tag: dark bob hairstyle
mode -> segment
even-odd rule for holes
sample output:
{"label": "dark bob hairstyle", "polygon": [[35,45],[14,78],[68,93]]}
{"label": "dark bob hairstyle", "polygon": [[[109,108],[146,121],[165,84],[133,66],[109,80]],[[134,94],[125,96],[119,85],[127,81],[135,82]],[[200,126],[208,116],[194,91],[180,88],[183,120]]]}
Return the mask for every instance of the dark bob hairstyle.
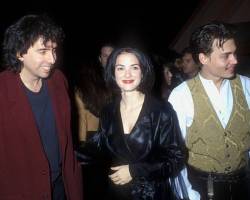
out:
{"label": "dark bob hairstyle", "polygon": [[115,90],[115,91],[119,90],[120,91],[117,85],[115,78],[115,69],[116,61],[118,56],[125,53],[129,53],[135,55],[139,62],[140,67],[142,72],[142,79],[139,86],[138,86],[137,90],[145,94],[150,93],[151,90],[154,84],[154,80],[155,78],[154,73],[153,66],[150,59],[144,53],[137,49],[135,48],[128,47],[124,48],[118,48],[113,51],[109,57],[106,67],[105,74],[105,80],[107,84],[107,86]]}

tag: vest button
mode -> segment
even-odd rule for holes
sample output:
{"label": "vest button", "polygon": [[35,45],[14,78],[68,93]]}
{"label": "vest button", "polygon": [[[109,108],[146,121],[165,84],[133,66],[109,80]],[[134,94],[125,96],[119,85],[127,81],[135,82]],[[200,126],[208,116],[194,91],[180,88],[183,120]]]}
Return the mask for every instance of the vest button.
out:
{"label": "vest button", "polygon": [[226,148],[230,147],[228,146],[230,145],[226,144]]}
{"label": "vest button", "polygon": [[231,168],[231,166],[229,166],[225,168],[225,172],[229,172]]}
{"label": "vest button", "polygon": [[224,136],[227,136],[227,132],[224,132]]}
{"label": "vest button", "polygon": [[227,154],[226,157],[229,158],[230,156],[230,154]]}

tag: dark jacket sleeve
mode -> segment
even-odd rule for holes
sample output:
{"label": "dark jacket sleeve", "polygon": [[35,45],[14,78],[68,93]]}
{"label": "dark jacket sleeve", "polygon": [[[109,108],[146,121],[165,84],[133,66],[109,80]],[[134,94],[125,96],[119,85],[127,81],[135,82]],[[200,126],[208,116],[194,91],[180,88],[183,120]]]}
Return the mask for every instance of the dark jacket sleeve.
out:
{"label": "dark jacket sleeve", "polygon": [[142,162],[138,162],[134,164],[129,165],[130,172],[133,178],[140,177],[144,177],[148,179],[163,179],[175,176],[183,168],[187,153],[184,142],[182,138],[179,126],[177,117],[174,111],[168,103],[162,110],[158,116],[156,120],[156,126],[152,128],[154,132],[154,136],[150,158]]}
{"label": "dark jacket sleeve", "polygon": [[103,125],[107,123],[107,116],[106,108],[102,113],[99,122],[99,127],[97,132],[80,147],[78,149],[76,153],[79,161],[83,164],[88,164],[101,163],[105,161],[107,161],[107,155],[105,149],[106,135],[105,137],[106,127],[107,126]]}

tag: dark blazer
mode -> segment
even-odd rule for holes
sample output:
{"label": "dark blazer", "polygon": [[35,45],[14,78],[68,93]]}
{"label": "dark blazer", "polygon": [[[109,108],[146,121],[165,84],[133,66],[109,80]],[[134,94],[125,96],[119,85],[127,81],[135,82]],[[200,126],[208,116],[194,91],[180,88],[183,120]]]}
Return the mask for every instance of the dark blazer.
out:
{"label": "dark blazer", "polygon": [[[51,199],[51,189],[49,164],[44,152],[43,148],[32,110],[25,92],[19,75],[9,71],[5,71],[0,74],[0,200],[8,199],[19,200],[28,200]],[[70,124],[70,103],[67,92],[67,83],[63,75],[59,70],[55,70],[51,77],[47,80],[48,84],[49,94],[51,98],[53,110],[55,115],[56,125],[58,134],[62,163],[62,170],[67,200],[82,200],[82,189],[80,167],[76,161],[73,150],[72,144]]]}
{"label": "dark blazer", "polygon": [[130,172],[133,179],[130,183],[120,186],[115,185],[110,182],[110,191],[108,195],[108,199],[153,199],[157,200],[170,199],[172,194],[169,185],[169,178],[177,175],[183,166],[186,158],[185,146],[181,136],[176,115],[169,103],[164,103],[146,95],[143,106],[135,125],[130,134],[125,137],[123,129],[119,106],[119,100],[107,106],[102,115],[100,121],[100,127],[99,131],[86,145],[82,150],[83,156],[83,160],[89,162],[91,157],[97,159],[101,162],[105,162],[110,167],[120,165],[129,165]]}

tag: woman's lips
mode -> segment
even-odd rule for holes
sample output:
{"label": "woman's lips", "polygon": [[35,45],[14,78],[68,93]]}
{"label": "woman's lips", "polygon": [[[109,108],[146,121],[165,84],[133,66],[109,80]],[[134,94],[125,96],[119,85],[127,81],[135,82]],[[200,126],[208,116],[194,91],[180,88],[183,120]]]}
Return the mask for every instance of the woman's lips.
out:
{"label": "woman's lips", "polygon": [[123,80],[121,81],[126,84],[130,84],[135,81],[133,80]]}

